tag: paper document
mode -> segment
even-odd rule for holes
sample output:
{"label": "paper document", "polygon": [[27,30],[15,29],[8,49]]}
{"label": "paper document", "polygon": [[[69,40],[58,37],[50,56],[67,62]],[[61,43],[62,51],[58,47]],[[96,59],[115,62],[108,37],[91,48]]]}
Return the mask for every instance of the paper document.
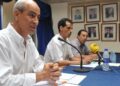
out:
{"label": "paper document", "polygon": [[[83,65],[83,67],[87,67],[94,68],[97,66],[98,66],[98,62],[90,62],[92,63]],[[76,66],[76,67],[81,65],[70,65],[72,66]]]}
{"label": "paper document", "polygon": [[120,63],[109,63],[110,66],[116,66],[116,67],[120,66]]}
{"label": "paper document", "polygon": [[41,81],[37,83],[32,86],[49,86],[48,81]]}
{"label": "paper document", "polygon": [[58,85],[61,86],[79,86],[81,85],[77,85],[66,83],[68,84]]}
{"label": "paper document", "polygon": [[66,83],[70,83],[76,85],[80,84],[87,76],[85,75],[77,75],[75,76]]}
{"label": "paper document", "polygon": [[60,77],[60,79],[68,80],[74,77],[76,74],[74,74],[62,73]]}
{"label": "paper document", "polygon": [[89,67],[94,68],[98,66],[98,63],[96,62],[92,62],[89,64],[83,65],[83,67]]}
{"label": "paper document", "polygon": [[[63,86],[61,85],[63,81],[67,81],[66,82],[71,79],[76,75],[74,74],[72,74],[62,73],[59,80],[57,82],[59,85],[60,86],[60,85]],[[32,86],[49,86],[48,82],[46,81],[42,81],[40,82],[39,82]]]}
{"label": "paper document", "polygon": [[[81,82],[87,77],[84,75],[78,75],[74,74],[62,73],[59,80],[57,81],[58,85],[59,86],[81,86],[79,85],[80,83]],[[32,86],[49,86],[49,85],[47,81],[42,81],[40,82],[39,82]],[[65,81],[67,82],[63,84],[62,82]]]}
{"label": "paper document", "polygon": [[[62,77],[61,75],[59,82],[61,82],[65,80],[66,80],[66,83],[61,85],[60,83],[59,86],[80,86],[78,85],[88,76],[84,75],[80,75],[72,74],[62,73]],[[68,85],[68,84],[69,84],[70,85]]]}

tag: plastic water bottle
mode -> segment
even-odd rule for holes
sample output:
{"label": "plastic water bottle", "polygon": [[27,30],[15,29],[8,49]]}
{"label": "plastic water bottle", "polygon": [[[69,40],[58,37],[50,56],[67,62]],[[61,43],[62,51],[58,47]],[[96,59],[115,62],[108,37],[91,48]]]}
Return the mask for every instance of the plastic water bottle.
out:
{"label": "plastic water bottle", "polygon": [[103,56],[103,62],[102,69],[105,71],[109,71],[110,70],[109,65],[109,54],[108,49],[104,49]]}
{"label": "plastic water bottle", "polygon": [[110,54],[110,60],[112,63],[116,63],[116,56],[115,52],[112,51]]}

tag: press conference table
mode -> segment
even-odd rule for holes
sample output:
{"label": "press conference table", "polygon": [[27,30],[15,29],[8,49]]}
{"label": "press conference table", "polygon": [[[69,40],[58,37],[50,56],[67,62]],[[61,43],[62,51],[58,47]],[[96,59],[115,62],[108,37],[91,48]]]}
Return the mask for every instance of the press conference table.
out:
{"label": "press conference table", "polygon": [[[92,62],[91,64],[87,65],[83,65],[83,67],[89,67],[93,69],[89,72],[83,73],[74,72],[73,70],[77,68],[81,68],[80,67],[79,65],[74,65],[68,66],[63,69],[62,74],[58,83],[60,84],[57,86],[120,86],[120,62],[119,64],[117,63],[110,63],[110,69],[112,70],[108,71],[103,71],[101,67],[99,68],[97,68],[98,64],[97,62]],[[42,81],[44,82],[40,82],[34,85],[35,86],[49,86],[48,82],[46,81]],[[62,84],[61,84],[62,81],[66,81],[68,83]]]}
{"label": "press conference table", "polygon": [[[77,81],[77,82],[79,81],[81,82],[79,83],[69,83],[72,85],[60,85],[63,86],[120,86],[120,64],[116,63],[118,64],[111,63],[110,65],[110,69],[112,70],[108,71],[103,71],[102,68],[95,69],[93,69],[89,72],[83,73],[74,72],[73,69],[78,68],[80,67],[76,65],[74,65],[68,66],[63,69],[63,73],[67,74],[74,75],[74,74],[78,76],[82,76],[82,75],[86,77],[81,81],[80,81],[80,78],[78,78],[72,77],[75,78],[76,79],[72,79],[75,80],[71,82],[73,82]],[[94,67],[92,68],[96,67],[98,65],[96,64],[98,63],[93,63],[92,62],[92,66],[90,66],[86,65],[84,66],[87,67]],[[94,64],[97,65],[95,66],[93,66]]]}

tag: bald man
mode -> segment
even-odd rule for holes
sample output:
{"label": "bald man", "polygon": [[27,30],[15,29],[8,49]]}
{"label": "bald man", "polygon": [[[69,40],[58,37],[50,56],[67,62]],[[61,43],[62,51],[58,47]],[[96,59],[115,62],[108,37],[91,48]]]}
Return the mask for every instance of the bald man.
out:
{"label": "bald man", "polygon": [[39,54],[36,48],[30,35],[28,35],[32,33],[35,31],[39,21],[40,13],[40,9],[36,3],[32,0],[18,0],[15,4],[13,10],[13,15],[14,19],[13,22],[9,23],[7,27],[4,29],[0,31],[0,86],[32,86],[37,82],[45,80],[53,83],[57,80],[60,75],[60,71],[58,65],[56,64],[51,63],[45,64],[44,63],[41,59]]}

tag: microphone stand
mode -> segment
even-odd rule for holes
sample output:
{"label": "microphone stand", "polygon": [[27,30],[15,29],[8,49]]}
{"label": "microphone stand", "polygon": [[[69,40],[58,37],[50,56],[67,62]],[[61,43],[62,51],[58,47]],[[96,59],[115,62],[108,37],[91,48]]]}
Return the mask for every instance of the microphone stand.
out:
{"label": "microphone stand", "polygon": [[57,39],[61,41],[62,41],[71,46],[75,49],[77,50],[80,55],[81,60],[80,61],[80,68],[77,68],[72,71],[78,72],[85,73],[83,72],[88,72],[92,69],[91,68],[85,67],[83,67],[83,63],[82,56],[81,52],[73,45],[64,40],[60,38]]}
{"label": "microphone stand", "polygon": [[102,55],[101,57],[100,53],[96,53],[98,54],[98,59],[99,57],[98,62],[99,67],[101,64],[101,59]]}
{"label": "microphone stand", "polygon": [[94,69],[101,70],[101,62],[103,61],[102,58],[101,54],[98,52],[97,51],[98,59],[98,66]]}

